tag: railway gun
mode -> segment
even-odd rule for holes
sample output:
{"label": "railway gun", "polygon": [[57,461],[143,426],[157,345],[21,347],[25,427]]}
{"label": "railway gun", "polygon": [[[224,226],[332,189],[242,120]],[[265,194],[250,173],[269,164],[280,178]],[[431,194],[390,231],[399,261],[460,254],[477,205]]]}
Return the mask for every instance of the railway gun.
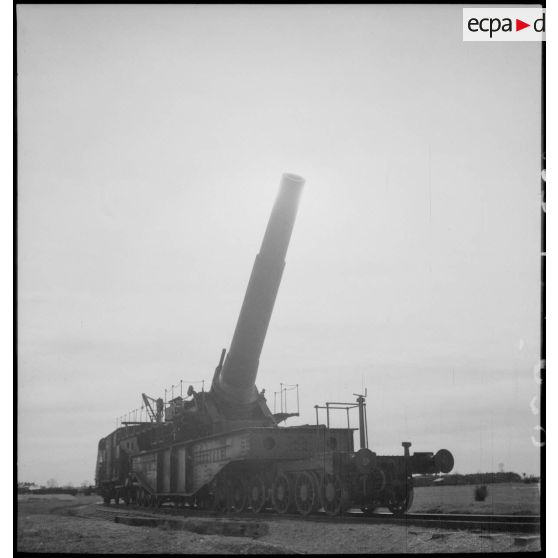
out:
{"label": "railway gun", "polygon": [[291,174],[284,174],[250,278],[229,351],[223,349],[209,390],[196,391],[190,386],[186,397],[173,397],[168,403],[142,395],[151,420],[144,422],[125,422],[113,432],[99,441],[96,469],[96,488],[106,503],[123,501],[141,506],[160,506],[166,502],[222,512],[262,511],[270,507],[279,514],[295,511],[305,516],[322,508],[328,515],[337,515],[354,506],[368,512],[383,506],[395,514],[402,514],[411,507],[413,493],[412,474],[447,473],[453,469],[453,456],[448,450],[410,453],[410,442],[402,442],[403,450],[400,455],[378,455],[367,447],[365,396],[359,394],[354,405],[359,411],[360,450],[354,448],[354,428],[329,427],[329,412],[337,404],[331,403],[315,409],[327,409],[327,425],[280,426],[292,413],[271,413],[263,391],[257,391],[256,380],[260,357],[285,264],[285,259],[305,179]]}

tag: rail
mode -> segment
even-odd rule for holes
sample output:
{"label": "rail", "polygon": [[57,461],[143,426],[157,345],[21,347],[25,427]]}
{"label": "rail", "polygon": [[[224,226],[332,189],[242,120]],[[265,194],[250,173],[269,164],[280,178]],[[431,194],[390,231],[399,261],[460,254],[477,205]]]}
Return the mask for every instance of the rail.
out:
{"label": "rail", "polygon": [[476,514],[438,514],[408,513],[402,516],[395,516],[389,513],[378,513],[368,514],[352,509],[340,516],[330,516],[320,512],[304,517],[298,514],[276,514],[270,508],[258,513],[250,512],[221,514],[211,511],[177,507],[164,505],[158,508],[152,508],[147,511],[145,507],[129,505],[99,504],[98,508],[107,512],[128,515],[140,513],[149,514],[189,516],[196,515],[222,518],[226,517],[262,519],[277,521],[288,520],[341,523],[392,524],[397,525],[456,530],[479,530],[483,532],[497,532],[540,533],[540,515],[498,515]]}

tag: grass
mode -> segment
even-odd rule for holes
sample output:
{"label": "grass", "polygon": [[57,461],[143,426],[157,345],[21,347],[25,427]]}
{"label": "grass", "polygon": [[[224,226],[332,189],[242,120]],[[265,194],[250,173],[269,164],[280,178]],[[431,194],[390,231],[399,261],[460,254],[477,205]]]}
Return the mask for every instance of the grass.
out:
{"label": "grass", "polygon": [[513,483],[487,484],[488,492],[487,498],[482,502],[475,501],[474,494],[476,486],[472,485],[424,487],[415,488],[414,499],[410,512],[421,513],[447,513],[513,515],[540,515],[540,489],[538,484]]}

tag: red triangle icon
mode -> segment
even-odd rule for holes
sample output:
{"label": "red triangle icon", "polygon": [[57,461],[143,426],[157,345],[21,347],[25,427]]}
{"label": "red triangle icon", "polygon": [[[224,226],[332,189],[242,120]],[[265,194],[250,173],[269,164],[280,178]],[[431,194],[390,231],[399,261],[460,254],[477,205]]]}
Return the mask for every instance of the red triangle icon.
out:
{"label": "red triangle icon", "polygon": [[523,21],[519,19],[516,19],[516,31],[519,31],[526,28],[530,26],[530,24],[526,23]]}

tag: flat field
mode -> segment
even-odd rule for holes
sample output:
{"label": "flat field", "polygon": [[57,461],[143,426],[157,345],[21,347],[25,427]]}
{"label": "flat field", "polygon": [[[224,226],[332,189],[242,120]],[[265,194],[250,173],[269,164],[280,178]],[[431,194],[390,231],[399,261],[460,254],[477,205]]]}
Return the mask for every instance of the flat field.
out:
{"label": "flat field", "polygon": [[538,484],[512,483],[487,484],[488,494],[484,502],[477,502],[474,498],[475,485],[420,487],[416,488],[411,512],[420,513],[452,513],[510,515],[540,515],[540,489]]}

